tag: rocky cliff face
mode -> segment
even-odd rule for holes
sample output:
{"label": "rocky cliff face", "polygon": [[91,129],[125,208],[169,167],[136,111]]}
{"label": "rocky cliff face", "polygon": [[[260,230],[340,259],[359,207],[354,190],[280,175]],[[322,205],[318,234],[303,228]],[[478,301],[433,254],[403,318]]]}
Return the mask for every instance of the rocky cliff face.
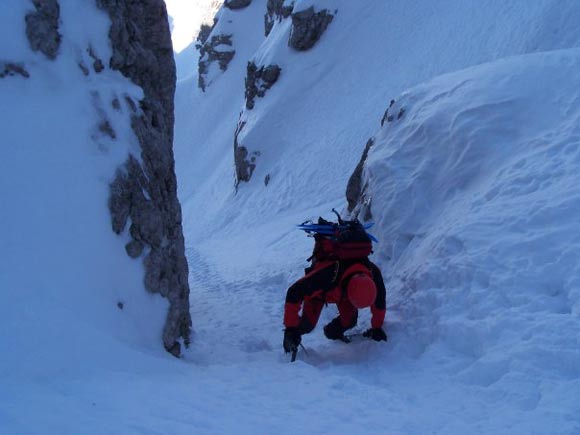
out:
{"label": "rocky cliff face", "polygon": [[315,12],[314,6],[304,10],[292,13],[292,28],[289,41],[289,46],[300,51],[306,51],[313,47],[320,38],[333,19],[333,15],[326,10]]}
{"label": "rocky cliff face", "polygon": [[29,78],[29,74],[25,67],[22,63],[18,63],[0,62],[0,79],[7,77],[14,76],[21,76],[25,78]]}
{"label": "rocky cliff face", "polygon": [[198,85],[204,92],[209,84],[207,76],[211,64],[217,62],[221,71],[226,71],[229,64],[235,55],[235,51],[231,48],[233,44],[231,34],[223,34],[206,36],[207,30],[207,26],[202,29],[202,38],[205,37],[204,42],[196,45],[200,52],[200,57],[198,65]]}
{"label": "rocky cliff face", "polygon": [[252,0],[225,0],[224,5],[226,7],[233,10],[240,9],[244,8],[250,5],[251,1]]}
{"label": "rocky cliff face", "polygon": [[141,146],[141,155],[129,158],[117,172],[116,179],[111,183],[109,206],[114,231],[119,234],[129,226],[131,240],[126,247],[127,254],[134,258],[142,257],[146,268],[145,285],[148,291],[161,294],[169,300],[170,305],[163,334],[163,342],[166,349],[176,356],[180,353],[180,339],[189,344],[191,320],[189,310],[188,268],[184,253],[181,210],[177,197],[177,191],[173,152],[174,98],[176,78],[175,66],[166,9],[163,0],[128,1],[124,0],[97,0],[98,6],[109,14],[112,23],[109,35],[113,52],[109,63],[111,68],[119,71],[144,90],[144,98],[138,102],[129,102],[134,108],[132,126]]}
{"label": "rocky cliff face", "polygon": [[60,14],[60,7],[57,0],[33,0],[35,11],[27,14],[25,18],[26,26],[26,32],[31,48],[35,51],[40,51],[49,59],[54,60],[57,56],[61,41],[61,36],[58,30]]}
{"label": "rocky cliff face", "polygon": [[[140,145],[140,152],[130,156],[118,170],[110,187],[109,206],[113,232],[120,234],[127,230],[131,237],[124,250],[130,258],[141,258],[145,268],[144,285],[149,292],[159,293],[170,302],[163,333],[163,342],[166,349],[177,357],[180,353],[180,342],[189,345],[191,321],[189,310],[188,266],[185,258],[180,205],[178,201],[173,152],[174,100],[176,73],[167,15],[164,0],[95,0],[96,5],[110,17],[109,37],[112,50],[110,59],[105,58],[102,47],[93,46],[93,41],[102,42],[105,36],[102,32],[89,42],[66,33],[66,27],[61,16],[71,4],[54,0],[30,0],[29,10],[24,18],[26,35],[30,49],[57,63],[64,57],[75,59],[84,76],[91,76],[94,87],[90,87],[90,94],[98,119],[92,138],[104,153],[107,147],[100,142],[104,137],[112,141],[120,140],[109,111],[120,113],[129,108],[131,127]],[[136,97],[140,93],[115,94],[105,98],[96,75],[109,68],[118,71],[143,90],[142,97]],[[0,64],[0,79],[10,80],[14,77],[26,79],[34,76],[29,67],[35,67],[19,60],[1,59]],[[104,87],[108,78],[103,75]],[[125,128],[128,118],[123,118]]]}
{"label": "rocky cliff face", "polygon": [[288,2],[284,0],[268,0],[267,5],[267,10],[264,16],[265,36],[269,35],[273,27],[275,22],[279,22],[286,18],[290,16],[294,7],[294,1]]}
{"label": "rocky cliff face", "polygon": [[362,155],[353,173],[349,179],[346,190],[346,197],[348,204],[347,211],[354,217],[361,218],[366,221],[372,219],[371,202],[371,198],[368,192],[368,184],[363,178],[363,173],[368,154],[375,141],[375,138],[370,138],[367,142]]}
{"label": "rocky cliff face", "polygon": [[256,97],[263,98],[268,90],[277,82],[281,72],[281,68],[276,64],[259,67],[252,61],[247,64],[247,73],[245,81],[245,90],[246,108],[250,110],[254,108],[254,101]]}

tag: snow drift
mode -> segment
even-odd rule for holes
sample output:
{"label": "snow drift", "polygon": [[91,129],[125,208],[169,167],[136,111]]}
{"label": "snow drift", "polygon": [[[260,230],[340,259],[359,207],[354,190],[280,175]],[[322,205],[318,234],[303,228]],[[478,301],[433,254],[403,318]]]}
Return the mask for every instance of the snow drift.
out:
{"label": "snow drift", "polygon": [[[403,93],[396,106],[406,108],[404,118],[385,124],[369,154],[365,175],[374,216],[381,230],[379,252],[388,275],[392,309],[399,319],[391,330],[401,334],[401,342],[415,345],[413,352],[430,359],[439,345],[457,357],[454,380],[502,393],[504,406],[544,413],[563,421],[572,416],[580,381],[580,337],[577,330],[580,311],[579,266],[580,240],[575,229],[580,211],[580,126],[579,76],[574,72],[580,65],[580,50],[574,49],[509,58],[440,77]],[[518,430],[522,432],[550,432],[549,424],[539,431],[538,422]]]}

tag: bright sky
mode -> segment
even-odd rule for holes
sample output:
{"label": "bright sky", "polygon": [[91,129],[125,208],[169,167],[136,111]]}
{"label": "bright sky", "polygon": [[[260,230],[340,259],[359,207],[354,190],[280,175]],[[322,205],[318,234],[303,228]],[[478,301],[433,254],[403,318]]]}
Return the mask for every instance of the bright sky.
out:
{"label": "bright sky", "polygon": [[172,38],[175,52],[180,52],[190,44],[196,37],[200,27],[203,22],[211,22],[211,16],[212,3],[216,4],[216,0],[165,0],[168,12],[173,19],[173,27]]}

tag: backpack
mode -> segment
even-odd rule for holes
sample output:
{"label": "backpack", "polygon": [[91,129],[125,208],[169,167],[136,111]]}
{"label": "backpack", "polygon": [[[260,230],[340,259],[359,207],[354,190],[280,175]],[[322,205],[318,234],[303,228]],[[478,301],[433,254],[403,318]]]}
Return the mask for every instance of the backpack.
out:
{"label": "backpack", "polygon": [[350,221],[343,220],[335,209],[332,211],[338,215],[338,223],[331,222],[319,217],[318,223],[314,223],[307,221],[297,227],[306,232],[315,239],[313,254],[307,261],[312,260],[313,264],[320,261],[330,260],[334,261],[339,260],[349,260],[361,258],[365,258],[372,253],[372,242],[377,241],[373,236],[365,231],[374,224],[363,225],[357,219]]}

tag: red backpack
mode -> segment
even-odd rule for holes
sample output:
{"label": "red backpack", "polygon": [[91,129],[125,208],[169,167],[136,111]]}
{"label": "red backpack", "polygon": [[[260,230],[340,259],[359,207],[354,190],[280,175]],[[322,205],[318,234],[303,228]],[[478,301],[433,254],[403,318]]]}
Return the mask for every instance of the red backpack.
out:
{"label": "red backpack", "polygon": [[367,233],[365,229],[370,228],[371,224],[363,226],[358,220],[348,221],[343,220],[337,212],[333,209],[339,219],[338,223],[328,222],[320,216],[317,224],[306,222],[298,226],[301,229],[313,236],[315,240],[314,250],[312,255],[308,260],[314,263],[327,260],[347,260],[361,258],[365,258],[372,253],[372,242],[376,240],[373,236]]}

